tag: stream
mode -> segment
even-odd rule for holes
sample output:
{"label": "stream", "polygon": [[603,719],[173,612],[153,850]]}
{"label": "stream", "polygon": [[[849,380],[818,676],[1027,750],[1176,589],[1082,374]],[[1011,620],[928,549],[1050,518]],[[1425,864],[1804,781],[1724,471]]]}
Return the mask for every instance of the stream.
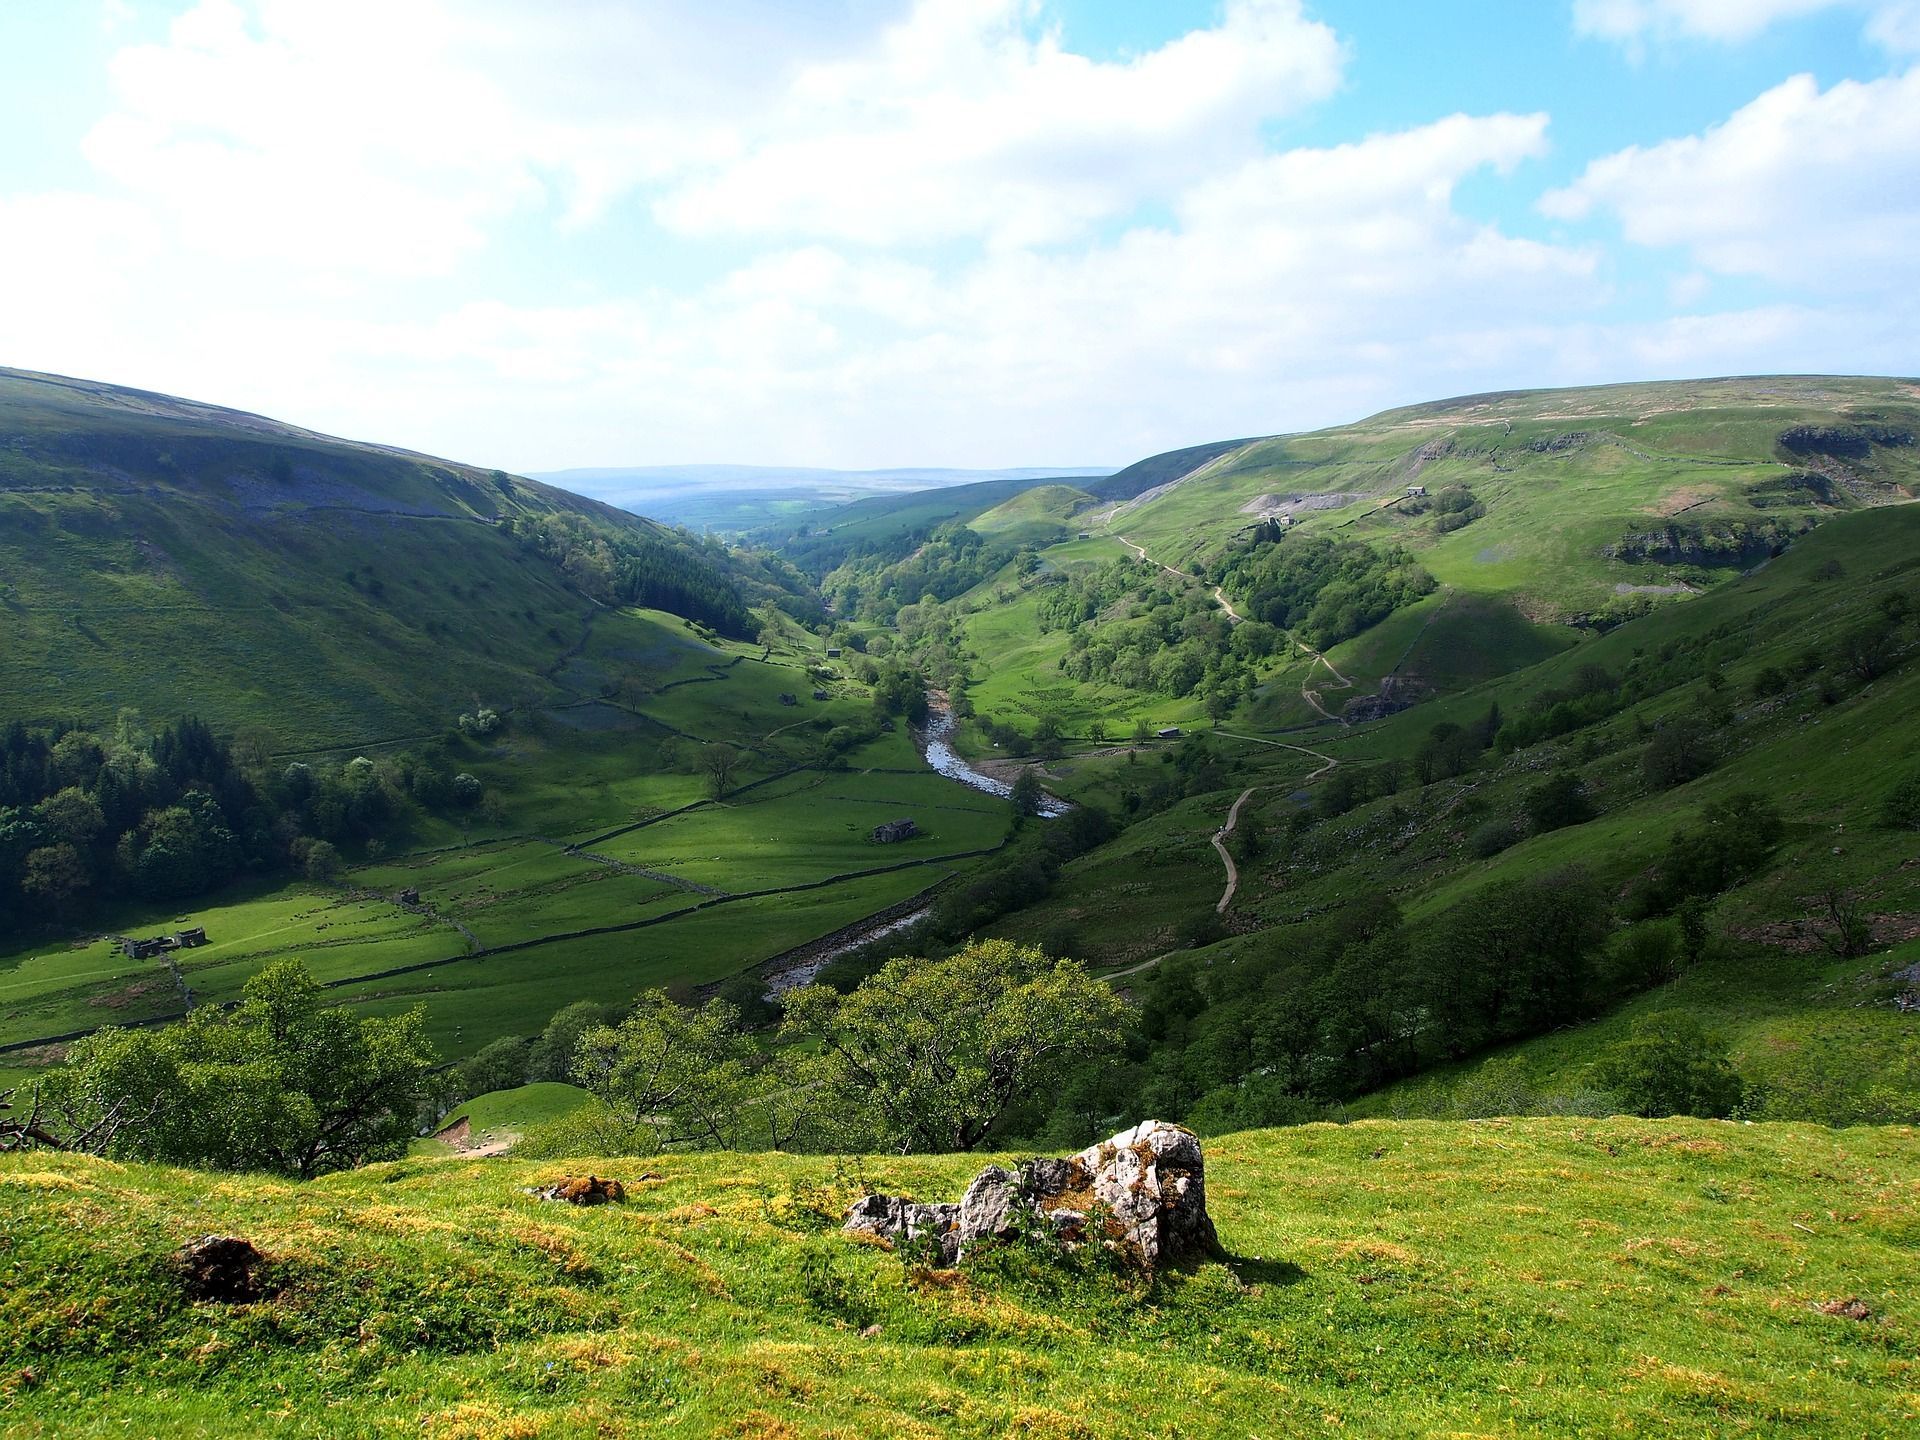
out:
{"label": "stream", "polygon": [[[929,693],[929,719],[924,731],[917,734],[923,756],[930,768],[947,779],[1002,798],[1009,798],[1012,790],[1011,784],[982,773],[959,756],[950,744],[955,722],[943,698]],[[1043,795],[1038,812],[1042,818],[1057,818],[1067,813],[1071,806],[1053,795]]]}

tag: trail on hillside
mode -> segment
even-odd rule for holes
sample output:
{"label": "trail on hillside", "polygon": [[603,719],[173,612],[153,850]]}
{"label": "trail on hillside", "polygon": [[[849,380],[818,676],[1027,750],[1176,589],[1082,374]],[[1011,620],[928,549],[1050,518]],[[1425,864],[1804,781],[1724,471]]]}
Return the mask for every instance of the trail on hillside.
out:
{"label": "trail on hillside", "polygon": [[1320,665],[1325,665],[1335,683],[1326,688],[1344,689],[1353,688],[1353,682],[1340,673],[1324,653],[1313,649],[1294,636],[1293,643],[1298,649],[1313,657],[1302,683],[1301,695],[1314,710],[1327,720],[1345,724],[1344,720],[1326,709],[1321,701],[1322,690],[1311,688],[1312,672]]}
{"label": "trail on hillside", "polygon": [[1331,772],[1340,762],[1335,758],[1324,753],[1310,748],[1239,733],[1217,730],[1212,733],[1227,737],[1276,748],[1286,749],[1323,761],[1321,767],[1304,777],[1302,784],[1310,783]]}
{"label": "trail on hillside", "polygon": [[1216,913],[1225,914],[1237,890],[1238,874],[1236,863],[1224,842],[1237,826],[1241,808],[1258,787],[1248,787],[1239,796],[1231,807],[1225,825],[1211,836],[1211,843],[1223,862],[1227,876],[1225,888],[1216,906]]}
{"label": "trail on hillside", "polygon": [[[1139,545],[1123,535],[1115,535],[1123,545],[1135,552],[1138,558],[1156,566],[1167,573],[1194,583],[1205,583],[1189,573],[1154,559]],[[1211,590],[1212,596],[1233,623],[1241,623],[1246,618],[1235,610],[1222,588],[1216,585]]]}

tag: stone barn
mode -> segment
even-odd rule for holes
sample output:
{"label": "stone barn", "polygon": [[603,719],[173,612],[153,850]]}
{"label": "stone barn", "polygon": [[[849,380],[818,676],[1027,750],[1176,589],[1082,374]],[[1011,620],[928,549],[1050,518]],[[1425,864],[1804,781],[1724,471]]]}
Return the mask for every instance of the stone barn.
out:
{"label": "stone barn", "polygon": [[903,818],[877,826],[872,832],[871,839],[876,843],[896,843],[910,839],[919,833],[916,822],[910,818]]}

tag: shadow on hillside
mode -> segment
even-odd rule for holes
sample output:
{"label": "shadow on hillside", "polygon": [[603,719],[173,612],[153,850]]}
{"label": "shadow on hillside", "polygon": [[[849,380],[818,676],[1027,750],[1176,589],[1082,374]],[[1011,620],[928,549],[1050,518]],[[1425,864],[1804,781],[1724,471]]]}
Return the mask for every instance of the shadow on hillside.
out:
{"label": "shadow on hillside", "polygon": [[1224,1262],[1242,1284],[1251,1286],[1255,1285],[1288,1286],[1306,1279],[1308,1273],[1292,1261],[1230,1255],[1225,1256]]}

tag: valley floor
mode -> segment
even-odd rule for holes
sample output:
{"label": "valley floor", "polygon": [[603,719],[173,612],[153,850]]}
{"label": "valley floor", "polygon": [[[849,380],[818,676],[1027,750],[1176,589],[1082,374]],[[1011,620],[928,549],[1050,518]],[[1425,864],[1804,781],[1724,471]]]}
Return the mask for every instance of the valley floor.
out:
{"label": "valley floor", "polygon": [[[1914,1251],[1920,1239],[1920,1132],[1715,1122],[1544,1119],[1464,1123],[1374,1122],[1234,1134],[1208,1143],[1209,1197],[1229,1259],[1151,1285],[1022,1250],[958,1274],[928,1271],[836,1233],[841,1207],[868,1186],[937,1199],[957,1195],[982,1156],[823,1158],[726,1154],[564,1164],[412,1159],[304,1185],[33,1154],[0,1159],[0,1386],[8,1436],[428,1435],[1109,1436],[1723,1433],[1892,1436],[1920,1426]],[[169,1257],[184,1241],[209,1232],[246,1236],[270,1258],[267,1299],[233,1306],[185,1300]],[[631,1203],[583,1211],[533,1200],[523,1188],[589,1169],[624,1179]]]}

